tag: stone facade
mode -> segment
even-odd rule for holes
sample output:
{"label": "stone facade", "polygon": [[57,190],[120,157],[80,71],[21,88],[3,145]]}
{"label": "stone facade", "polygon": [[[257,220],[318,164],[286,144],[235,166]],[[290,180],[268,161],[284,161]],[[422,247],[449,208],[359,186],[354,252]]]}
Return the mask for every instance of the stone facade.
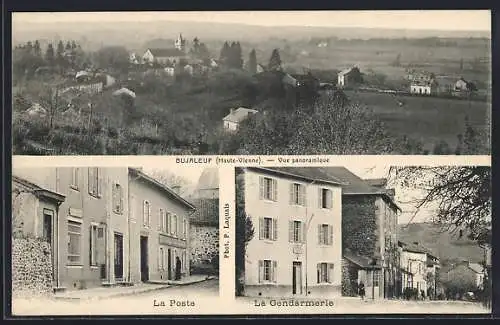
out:
{"label": "stone facade", "polygon": [[206,265],[210,265],[213,259],[218,257],[219,251],[219,230],[217,227],[204,225],[192,225],[191,228],[190,238],[191,252],[191,264],[194,266]]}
{"label": "stone facade", "polygon": [[352,196],[350,197],[342,196],[342,242],[343,250],[348,249],[362,256],[373,256],[379,249],[380,245],[377,227],[377,220],[375,216],[375,198],[368,196]]}
{"label": "stone facade", "polygon": [[53,277],[51,247],[49,243],[35,238],[12,238],[12,297],[40,295],[44,295],[52,293],[53,283]]}

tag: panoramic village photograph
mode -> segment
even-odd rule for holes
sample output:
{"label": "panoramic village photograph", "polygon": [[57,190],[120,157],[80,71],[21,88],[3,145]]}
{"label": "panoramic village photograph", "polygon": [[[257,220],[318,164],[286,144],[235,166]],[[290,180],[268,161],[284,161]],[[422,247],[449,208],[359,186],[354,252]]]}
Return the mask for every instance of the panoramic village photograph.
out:
{"label": "panoramic village photograph", "polygon": [[453,155],[490,153],[491,103],[491,15],[488,10],[434,11],[404,11],[174,12],[100,12],[14,13],[12,17],[12,116],[13,155],[59,155],[272,154],[418,154]]}
{"label": "panoramic village photograph", "polygon": [[219,296],[219,185],[218,170],[213,168],[199,168],[157,169],[138,167],[76,167],[13,168],[12,180],[12,315],[64,315],[101,314],[115,311],[123,313],[134,308],[155,308],[161,313],[168,314],[173,308],[191,306],[194,296],[198,299],[212,299]]}
{"label": "panoramic village photograph", "polygon": [[406,167],[370,166],[366,164],[344,167],[253,167],[237,168],[235,181],[236,191],[236,215],[235,296],[238,303],[271,313],[284,313],[287,307],[300,306],[303,313],[310,306],[332,306],[330,313],[405,313],[490,313],[492,293],[491,248],[491,169],[487,166],[411,166]]}

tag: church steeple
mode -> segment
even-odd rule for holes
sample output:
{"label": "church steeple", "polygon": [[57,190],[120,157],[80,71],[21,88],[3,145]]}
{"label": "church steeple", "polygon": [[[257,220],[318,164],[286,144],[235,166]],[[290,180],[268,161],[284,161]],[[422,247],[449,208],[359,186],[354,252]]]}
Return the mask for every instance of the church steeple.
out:
{"label": "church steeple", "polygon": [[176,41],[175,42],[175,48],[183,52],[185,52],[186,46],[186,40],[182,37],[182,33],[180,33]]}

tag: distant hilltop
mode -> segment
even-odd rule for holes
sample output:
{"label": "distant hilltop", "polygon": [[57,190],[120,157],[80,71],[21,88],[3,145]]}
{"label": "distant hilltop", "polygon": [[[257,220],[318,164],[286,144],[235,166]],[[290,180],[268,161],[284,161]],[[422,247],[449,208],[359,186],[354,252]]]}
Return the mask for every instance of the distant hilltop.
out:
{"label": "distant hilltop", "polygon": [[257,41],[272,38],[294,40],[310,38],[327,38],[334,37],[342,39],[361,39],[380,38],[383,34],[383,38],[422,38],[431,37],[454,38],[491,38],[491,33],[484,31],[449,31],[401,29],[325,27],[297,26],[278,26],[272,27],[241,24],[205,22],[174,21],[126,22],[102,22],[98,23],[72,22],[52,22],[48,21],[43,23],[37,22],[25,22],[17,24],[13,21],[13,43],[25,42],[34,39],[54,38],[67,39],[85,39],[95,44],[114,45],[122,45],[133,48],[139,46],[149,39],[162,38],[167,34],[177,34],[181,32],[185,35],[196,36],[207,40],[216,39],[237,39],[249,41]]}

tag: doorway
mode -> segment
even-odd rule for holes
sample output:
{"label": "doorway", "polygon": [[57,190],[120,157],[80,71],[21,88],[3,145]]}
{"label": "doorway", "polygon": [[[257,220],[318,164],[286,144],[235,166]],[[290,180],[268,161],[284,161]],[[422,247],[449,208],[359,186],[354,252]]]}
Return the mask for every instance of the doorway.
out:
{"label": "doorway", "polygon": [[301,273],[302,268],[301,267],[302,263],[300,262],[293,262],[292,271],[292,294],[302,294],[302,271]]}
{"label": "doorway", "polygon": [[123,278],[123,269],[124,265],[123,260],[123,235],[115,232],[114,237],[115,250],[114,263],[114,268],[115,280],[122,280]]}
{"label": "doorway", "polygon": [[56,279],[55,257],[54,240],[53,232],[54,216],[54,211],[49,209],[43,209],[43,217],[42,236],[43,240],[50,244],[51,258],[51,263],[53,272],[52,273],[52,280],[55,281]]}
{"label": "doorway", "polygon": [[148,237],[146,236],[141,236],[140,239],[140,253],[141,273],[141,281],[144,282],[149,281],[148,257]]}
{"label": "doorway", "polygon": [[170,248],[168,248],[167,252],[167,276],[168,280],[172,280],[172,253]]}

